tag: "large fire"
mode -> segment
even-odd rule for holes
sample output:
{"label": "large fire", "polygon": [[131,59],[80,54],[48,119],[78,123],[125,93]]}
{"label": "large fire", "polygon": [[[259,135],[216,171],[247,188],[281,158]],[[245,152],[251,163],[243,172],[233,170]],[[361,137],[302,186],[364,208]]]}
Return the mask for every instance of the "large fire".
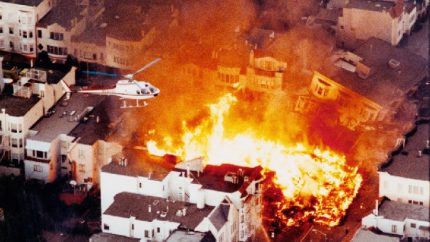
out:
{"label": "large fire", "polygon": [[[237,102],[237,98],[230,94],[221,97],[218,103],[209,105],[210,115],[194,127],[188,127],[186,122],[182,123],[183,133],[180,145],[174,145],[172,138],[166,136],[162,142],[151,141],[147,142],[148,151],[154,155],[174,154],[185,160],[201,157],[205,157],[208,164],[215,164],[228,163],[243,166],[261,166],[267,171],[277,172],[274,181],[276,186],[282,190],[284,200],[278,214],[282,215],[290,226],[302,221],[310,219],[318,223],[333,226],[337,225],[345,213],[359,189],[362,179],[356,168],[347,165],[345,157],[332,151],[312,147],[303,143],[288,144],[267,140],[258,136],[256,131],[241,132],[229,137],[226,131],[230,126],[225,122],[231,106]],[[292,208],[301,209],[300,216],[293,216],[285,212]]]}

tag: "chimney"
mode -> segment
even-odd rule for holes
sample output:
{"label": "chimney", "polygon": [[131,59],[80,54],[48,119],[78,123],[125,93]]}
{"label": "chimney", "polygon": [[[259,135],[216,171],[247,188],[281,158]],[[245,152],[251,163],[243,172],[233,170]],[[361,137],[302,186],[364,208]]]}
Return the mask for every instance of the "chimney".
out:
{"label": "chimney", "polygon": [[417,157],[422,157],[422,150],[418,150],[418,154]]}
{"label": "chimney", "polygon": [[186,216],[186,212],[187,208],[185,206],[182,210],[182,215],[185,216]]}
{"label": "chimney", "polygon": [[429,149],[430,147],[430,140],[426,140],[426,148]]}
{"label": "chimney", "polygon": [[100,118],[97,114],[96,119],[96,123],[99,123],[100,122]]}
{"label": "chimney", "polygon": [[148,212],[151,213],[152,209],[151,205],[149,203],[148,208]]}
{"label": "chimney", "polygon": [[376,200],[375,203],[375,211],[374,212],[377,217],[378,215],[378,200]]}

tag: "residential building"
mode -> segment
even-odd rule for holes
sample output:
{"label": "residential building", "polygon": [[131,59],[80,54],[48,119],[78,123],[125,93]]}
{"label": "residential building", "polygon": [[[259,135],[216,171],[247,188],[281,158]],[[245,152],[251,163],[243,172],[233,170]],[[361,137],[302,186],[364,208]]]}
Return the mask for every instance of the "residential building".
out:
{"label": "residential building", "polygon": [[404,15],[403,11],[404,5],[402,0],[392,1],[373,0],[369,1],[355,0],[351,0],[343,9],[342,15],[338,21],[337,33],[341,47],[351,47],[356,46],[358,42],[367,40],[369,38],[373,37],[381,39],[389,43],[394,46],[398,44],[402,38],[405,32],[404,27]]}
{"label": "residential building", "polygon": [[429,207],[430,205],[430,176],[429,172],[430,168],[430,146],[429,142],[430,124],[428,123],[418,124],[410,133],[406,135],[407,139],[403,148],[398,154],[392,156],[389,162],[383,165],[379,172],[379,196],[382,197],[384,196],[389,198],[390,200]]}
{"label": "residential building", "polygon": [[386,234],[397,235],[405,239],[412,241],[426,241],[430,240],[430,221],[429,217],[430,212],[429,207],[411,204],[405,204],[400,202],[392,201],[388,199],[383,199],[380,205],[376,207],[374,212],[362,219],[362,225],[366,228],[375,228]]}
{"label": "residential building", "polygon": [[219,166],[209,165],[203,165],[202,160],[198,159],[177,164],[174,170],[167,173],[153,173],[138,165],[130,165],[126,159],[121,158],[119,162],[112,162],[102,168],[101,177],[101,191],[102,229],[104,233],[111,233],[124,236],[140,238],[144,241],[164,241],[170,236],[172,232],[180,227],[193,231],[203,233],[210,232],[216,241],[246,241],[254,236],[256,230],[261,224],[261,197],[259,184],[261,180],[261,167],[250,168],[224,164]]}
{"label": "residential building", "polygon": [[[7,166],[19,167],[23,164],[25,151],[26,139],[30,134],[30,127],[34,125],[43,115],[47,114],[49,109],[58,101],[65,92],[62,87],[61,82],[72,84],[75,82],[74,75],[75,69],[73,68],[66,73],[55,70],[46,70],[34,68],[30,69],[24,69],[19,72],[18,80],[3,78],[4,82],[4,87],[0,99],[0,105],[1,109],[0,118],[0,129],[2,160]],[[12,173],[16,175],[20,173],[16,170]],[[10,170],[13,168],[6,168]]]}
{"label": "residential building", "polygon": [[46,51],[51,59],[58,62],[64,62],[68,54],[72,54],[71,36],[82,33],[85,30],[87,21],[86,16],[88,13],[88,6],[83,5],[78,1],[57,0],[51,11],[38,21],[36,25],[37,43],[37,52]]}
{"label": "residential building", "polygon": [[107,163],[109,159],[112,155],[121,151],[122,147],[118,143],[105,141],[110,131],[108,127],[112,121],[107,113],[110,109],[106,108],[109,103],[107,96],[87,95],[77,93],[68,98],[66,97],[59,101],[52,111],[38,122],[31,130],[31,135],[27,139],[25,163],[25,171],[26,179],[33,179],[41,181],[45,183],[54,181],[59,177],[67,177],[86,189],[90,188],[95,184],[99,184],[99,175],[100,167]]}
{"label": "residential building", "polygon": [[411,34],[417,20],[418,15],[417,10],[417,6],[415,1],[413,0],[407,0],[405,1],[404,2],[404,17],[403,21],[404,25],[404,32],[406,35],[410,35]]}
{"label": "residential building", "polygon": [[52,0],[8,0],[0,2],[0,49],[11,52],[20,53],[32,57],[36,57],[36,47],[37,43],[36,39],[36,23],[46,15],[52,9]]}
{"label": "residential building", "polygon": [[391,121],[393,117],[404,105],[408,101],[406,97],[415,91],[421,81],[428,76],[428,68],[425,59],[406,50],[393,47],[388,43],[379,39],[371,38],[352,52],[339,51],[329,58],[327,64],[314,73],[309,89],[309,97],[305,93],[303,98],[297,98],[296,111],[303,107],[317,107],[315,103],[322,105],[334,105],[339,114],[339,123],[353,130],[363,124],[378,121]]}

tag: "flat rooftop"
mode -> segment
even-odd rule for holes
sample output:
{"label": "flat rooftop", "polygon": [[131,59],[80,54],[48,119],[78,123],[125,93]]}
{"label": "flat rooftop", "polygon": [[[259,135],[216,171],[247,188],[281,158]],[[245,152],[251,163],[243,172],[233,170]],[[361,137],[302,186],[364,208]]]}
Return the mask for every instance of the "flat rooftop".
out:
{"label": "flat rooftop", "polygon": [[119,242],[117,241],[124,242],[138,242],[141,240],[138,238],[132,238],[119,235],[112,234],[108,233],[102,233],[95,234],[90,237],[90,241],[93,242]]}
{"label": "flat rooftop", "polygon": [[[392,159],[379,170],[382,172],[386,172],[393,176],[397,176],[421,180],[430,181],[430,162],[429,149],[425,148],[429,140],[430,128],[430,123],[426,123],[418,124],[412,132],[408,134],[409,138],[406,140],[406,144],[402,151],[398,154],[392,157]],[[421,156],[417,153],[421,150]]]}
{"label": "flat rooftop", "polygon": [[384,218],[399,221],[403,221],[406,219],[412,219],[422,221],[429,221],[430,212],[429,208],[424,206],[419,205],[400,203],[402,202],[391,201],[385,198],[381,203],[379,207],[378,213],[380,216],[384,216]]}
{"label": "flat rooftop", "polygon": [[384,234],[377,234],[370,230],[366,229],[360,228],[356,234],[354,236],[351,241],[354,242],[369,242],[373,241],[384,242],[398,242],[401,240],[397,237]]}
{"label": "flat rooftop", "polygon": [[137,158],[127,159],[127,165],[120,165],[119,161],[122,157],[113,157],[113,161],[106,165],[102,167],[101,171],[107,173],[115,174],[120,175],[137,177],[138,176],[144,177],[148,177],[152,180],[156,180],[160,181],[164,179],[168,175],[170,171],[158,165],[159,161],[152,162],[152,160],[148,158],[144,157]]}
{"label": "flat rooftop", "polygon": [[[238,191],[243,193],[251,181],[257,180],[262,178],[262,167],[259,166],[254,168],[238,166],[229,164],[223,164],[218,166],[212,165],[206,165],[202,173],[193,172],[193,183],[201,184],[203,189],[215,190],[230,193]],[[237,174],[241,173],[242,175],[238,176],[238,180],[237,183],[230,182],[224,180],[225,175],[229,173],[232,174]],[[244,177],[248,177],[248,181],[245,181]]]}
{"label": "flat rooftop", "polygon": [[53,112],[49,115],[47,115],[37,122],[31,129],[37,131],[37,134],[28,139],[40,141],[50,142],[55,139],[58,135],[63,134],[68,135],[75,127],[79,125],[81,120],[78,119],[79,115],[85,113],[85,110],[89,107],[94,107],[100,104],[106,97],[104,96],[82,94],[80,93],[73,93],[70,99],[66,100],[64,96],[52,109]]}
{"label": "flat rooftop", "polygon": [[35,105],[41,100],[37,95],[33,95],[29,98],[19,97],[0,94],[0,112],[2,110],[1,109],[5,109],[5,113],[6,113],[11,116],[20,117],[18,116],[23,116]]}
{"label": "flat rooftop", "polygon": [[[132,216],[136,217],[136,220],[147,221],[151,222],[156,219],[163,221],[167,221],[179,223],[181,227],[194,230],[215,207],[206,205],[204,208],[200,209],[194,204],[178,201],[173,202],[163,198],[158,197],[148,196],[125,192],[117,194],[114,198],[114,202],[107,209],[104,214],[118,217],[129,218]],[[186,216],[177,216],[178,210],[186,208]],[[149,206],[151,206],[151,211],[149,211]]]}
{"label": "flat rooftop", "polygon": [[191,231],[178,230],[174,230],[166,240],[166,242],[214,242],[216,241],[211,232],[205,232],[207,233]]}

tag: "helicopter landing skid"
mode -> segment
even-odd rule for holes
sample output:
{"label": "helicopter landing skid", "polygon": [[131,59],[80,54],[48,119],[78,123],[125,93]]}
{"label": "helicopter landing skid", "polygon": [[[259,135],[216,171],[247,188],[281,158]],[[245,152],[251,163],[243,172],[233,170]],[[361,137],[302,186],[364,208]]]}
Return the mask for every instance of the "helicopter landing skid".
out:
{"label": "helicopter landing skid", "polygon": [[143,105],[140,104],[138,99],[137,101],[136,99],[136,104],[134,105],[127,105],[127,101],[125,100],[123,100],[123,104],[120,108],[124,109],[131,108],[142,108],[148,106],[148,103],[145,101],[144,100]]}

